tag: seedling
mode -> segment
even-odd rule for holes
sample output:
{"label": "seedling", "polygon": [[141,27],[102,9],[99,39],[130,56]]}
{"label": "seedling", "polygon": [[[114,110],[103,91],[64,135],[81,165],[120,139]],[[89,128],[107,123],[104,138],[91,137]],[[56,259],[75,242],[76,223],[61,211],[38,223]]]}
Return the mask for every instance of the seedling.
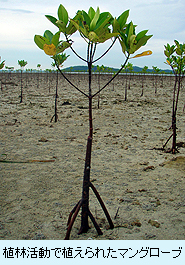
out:
{"label": "seedling", "polygon": [[[0,62],[0,70],[3,69],[3,68],[5,64],[5,60],[1,62],[1,58],[0,56],[0,60],[1,64]],[[2,79],[1,82],[1,91],[3,91],[2,84]]]}
{"label": "seedling", "polygon": [[142,70],[143,75],[142,76],[142,87],[141,98],[143,96],[144,92],[144,83],[145,75],[148,69],[148,66],[144,66]]}
{"label": "seedling", "polygon": [[[56,67],[54,66],[62,67],[63,62],[70,56],[68,55],[67,57],[65,53],[61,53],[63,54],[58,54],[54,56],[54,61],[56,62],[52,63],[52,67],[53,66]],[[58,70],[57,68],[56,84],[55,102],[55,112],[52,118],[51,119],[51,123],[53,119],[54,118],[55,118],[55,122],[57,122],[58,118],[57,110],[57,106],[58,92]]]}
{"label": "seedling", "polygon": [[38,73],[37,78],[37,88],[39,88],[39,75],[41,68],[41,64],[37,64]]}
{"label": "seedling", "polygon": [[20,99],[20,103],[22,103],[23,99],[23,85],[22,74],[24,67],[27,65],[27,61],[21,60],[19,61],[18,59],[18,64],[21,68],[21,90]]}
{"label": "seedling", "polygon": [[167,144],[172,137],[172,148],[167,152],[172,152],[173,155],[177,152],[178,152],[176,144],[177,129],[176,124],[177,109],[178,105],[180,89],[182,85],[182,81],[185,73],[185,43],[181,44],[176,40],[174,40],[175,44],[175,45],[170,46],[169,44],[163,46],[165,47],[164,53],[166,57],[167,57],[166,62],[171,68],[175,76],[175,80],[173,92],[172,114],[172,124],[170,128],[171,128],[173,132],[166,142],[163,146],[163,150]]}
{"label": "seedling", "polygon": [[[61,4],[58,9],[58,19],[49,15],[45,16],[60,30],[54,35],[44,33],[44,36],[36,35],[34,39],[37,46],[54,59],[59,71],[71,85],[87,98],[89,105],[89,135],[87,141],[85,164],[83,180],[82,197],[71,212],[67,223],[68,227],[65,239],[69,239],[70,234],[72,227],[80,208],[82,208],[81,221],[81,226],[78,234],[85,233],[89,230],[89,216],[99,235],[102,235],[102,231],[96,221],[89,208],[89,188],[91,188],[95,194],[107,218],[111,229],[113,229],[114,225],[108,212],[97,190],[90,180],[91,162],[91,156],[93,133],[93,126],[92,103],[93,99],[112,82],[125,66],[131,55],[141,47],[145,45],[152,35],[146,36],[147,30],[142,31],[136,35],[135,28],[136,26],[132,22],[126,24],[127,19],[129,14],[129,10],[122,13],[118,18],[114,18],[109,12],[100,13],[99,7],[96,11],[91,7],[90,7],[87,14],[84,10],[79,10],[73,19],[69,19],[67,11]],[[126,58],[122,66],[112,78],[100,89],[96,93],[92,89],[92,67],[94,63],[98,61],[106,55],[114,45],[117,40],[120,42],[122,50]],[[88,76],[89,80],[88,85],[88,93],[83,91],[72,83],[64,74],[59,67],[55,59],[55,55],[62,53],[66,48],[70,48],[78,58],[87,64],[88,68]],[[77,31],[87,44],[87,56],[85,59],[77,53],[72,46],[73,41],[71,39],[72,34],[76,32]],[[97,46],[111,39],[112,42],[108,49],[99,57],[95,59]],[[151,51],[146,51],[131,58],[136,58],[142,56],[151,54]],[[59,41],[60,35],[62,32],[66,40],[64,41]]]}
{"label": "seedling", "polygon": [[153,84],[155,88],[155,94],[157,94],[157,83],[158,75],[160,72],[161,71],[158,67],[152,66],[153,70],[154,77],[153,81]]}

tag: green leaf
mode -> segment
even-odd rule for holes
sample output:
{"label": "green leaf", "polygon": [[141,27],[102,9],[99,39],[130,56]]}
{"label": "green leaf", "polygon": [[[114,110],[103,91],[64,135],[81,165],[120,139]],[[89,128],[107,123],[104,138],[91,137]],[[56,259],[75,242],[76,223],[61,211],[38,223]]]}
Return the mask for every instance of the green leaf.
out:
{"label": "green leaf", "polygon": [[91,22],[94,17],[95,15],[95,10],[91,7],[90,6],[88,13],[88,15],[89,15]]}
{"label": "green leaf", "polygon": [[115,18],[112,24],[113,26],[113,32],[119,32],[120,30],[120,25],[116,18]]}
{"label": "green leaf", "polygon": [[129,48],[129,53],[132,54],[136,51],[136,46],[137,42],[136,39],[136,35],[131,35],[131,36],[129,40],[129,46],[130,50]]}
{"label": "green leaf", "polygon": [[66,31],[66,24],[61,20],[57,20],[57,22],[56,23],[61,32],[65,33]]}
{"label": "green leaf", "polygon": [[59,20],[63,21],[65,24],[66,26],[68,22],[68,12],[67,11],[61,3],[58,9],[58,16]]}
{"label": "green leaf", "polygon": [[63,51],[71,46],[71,44],[68,44],[70,43],[63,41],[65,42],[61,42],[61,44],[57,47],[56,54],[62,53]]}
{"label": "green leaf", "polygon": [[181,56],[182,54],[182,50],[179,48],[176,49],[176,54]]}
{"label": "green leaf", "polygon": [[91,31],[88,35],[88,39],[91,41],[95,43],[99,42],[99,39],[95,32]]}
{"label": "green leaf", "polygon": [[51,42],[53,37],[53,33],[51,31],[47,30],[44,32],[44,37],[48,39],[51,44]]}
{"label": "green leaf", "polygon": [[71,35],[76,32],[77,29],[76,28],[71,22],[70,20],[69,26],[66,28],[66,33],[67,35]]}
{"label": "green leaf", "polygon": [[110,24],[111,23],[107,23],[112,19],[112,15],[108,12],[105,12],[101,13],[97,22],[96,26],[94,30],[96,31],[98,29],[105,27],[106,25],[109,26]]}
{"label": "green leaf", "polygon": [[136,41],[139,41],[142,37],[146,36],[145,35],[148,31],[149,30],[144,30],[140,32],[139,32],[136,37]]}
{"label": "green leaf", "polygon": [[120,16],[119,16],[117,20],[120,26],[120,29],[124,28],[123,27],[126,23],[127,19],[129,15],[129,10],[124,11]]}
{"label": "green leaf", "polygon": [[142,46],[144,46],[147,42],[153,35],[147,35],[149,36],[145,36],[139,40],[136,46],[136,50],[137,50]]}
{"label": "green leaf", "polygon": [[100,15],[100,12],[99,7],[98,7],[96,12],[92,20],[91,21],[90,26],[90,30],[94,30],[95,27]]}
{"label": "green leaf", "polygon": [[125,55],[126,50],[126,46],[124,41],[121,41],[119,38],[120,45],[121,43],[122,51]]}
{"label": "green leaf", "polygon": [[90,24],[91,20],[88,14],[83,10],[82,13],[82,17],[83,15],[84,20],[89,27],[90,27]]}
{"label": "green leaf", "polygon": [[131,35],[134,35],[134,29],[132,21],[128,24],[126,31],[127,39],[127,44],[129,44],[130,39]]}
{"label": "green leaf", "polygon": [[0,69],[2,69],[3,68],[5,64],[5,59],[0,65]]}
{"label": "green leaf", "polygon": [[166,57],[169,57],[170,55],[170,53],[166,50],[165,49],[164,53]]}
{"label": "green leaf", "polygon": [[179,46],[179,42],[176,40],[174,40],[175,43],[178,48]]}
{"label": "green leaf", "polygon": [[70,19],[70,22],[74,25],[72,26],[76,26],[75,27],[79,32],[80,28],[80,27],[77,21],[75,21],[72,19]]}
{"label": "green leaf", "polygon": [[99,42],[102,43],[113,37],[119,36],[118,35],[118,33],[108,33],[100,37],[99,38]]}
{"label": "green leaf", "polygon": [[43,50],[44,46],[44,44],[48,44],[49,46],[50,42],[47,38],[46,38],[42,36],[38,35],[35,35],[34,37],[34,41],[39,48]]}
{"label": "green leaf", "polygon": [[56,21],[58,20],[54,17],[49,15],[45,15],[46,18],[50,21],[56,26],[57,26]]}
{"label": "green leaf", "polygon": [[54,35],[53,36],[51,43],[53,43],[57,48],[58,42],[59,44],[60,33],[61,32],[58,32]]}

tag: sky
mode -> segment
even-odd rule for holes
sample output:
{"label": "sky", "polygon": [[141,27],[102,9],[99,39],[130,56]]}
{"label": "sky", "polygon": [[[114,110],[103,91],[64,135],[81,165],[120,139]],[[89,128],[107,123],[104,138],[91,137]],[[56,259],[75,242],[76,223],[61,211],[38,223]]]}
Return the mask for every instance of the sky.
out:
{"label": "sky", "polygon": [[[19,70],[18,60],[24,60],[28,62],[26,69],[37,69],[37,64],[41,64],[41,69],[46,69],[51,68],[52,59],[36,46],[34,42],[34,34],[43,35],[45,30],[49,30],[56,34],[58,28],[53,25],[44,15],[51,15],[57,18],[57,11],[60,4],[64,5],[68,13],[70,18],[73,18],[78,10],[85,10],[87,13],[91,5],[95,10],[99,6],[101,12],[110,12],[113,17],[117,17],[126,10],[130,10],[129,16],[127,22],[133,21],[136,26],[136,34],[145,29],[149,30],[147,34],[153,36],[143,48],[139,49],[137,54],[146,50],[150,50],[154,53],[149,56],[132,59],[129,60],[133,65],[141,67],[147,66],[150,68],[156,66],[161,69],[171,69],[165,64],[164,47],[168,42],[171,46],[176,38],[182,44],[185,40],[185,18],[184,14],[185,10],[185,0],[105,0],[79,0],[81,1],[71,0],[66,1],[58,0],[0,0],[0,51],[1,61],[5,60],[5,65]],[[108,54],[102,59],[95,64],[118,68],[125,62],[125,57],[121,50],[119,42],[117,42]],[[73,47],[81,56],[86,58],[86,51],[87,45],[77,32],[72,37],[74,42]],[[81,61],[68,49],[65,51],[70,56],[64,64],[64,68],[76,65],[86,65]],[[110,39],[108,42],[98,45],[96,56],[100,56],[111,44]]]}

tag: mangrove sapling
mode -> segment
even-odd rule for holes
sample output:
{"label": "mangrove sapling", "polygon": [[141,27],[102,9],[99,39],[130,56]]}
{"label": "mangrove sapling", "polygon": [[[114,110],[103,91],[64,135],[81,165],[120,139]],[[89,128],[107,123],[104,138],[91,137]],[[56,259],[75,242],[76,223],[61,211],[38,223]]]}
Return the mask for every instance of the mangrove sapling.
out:
{"label": "mangrove sapling", "polygon": [[24,68],[27,64],[27,61],[22,60],[18,60],[18,64],[21,68],[21,90],[20,99],[20,103],[22,103],[23,99],[23,82],[22,75]]}
{"label": "mangrove sapling", "polygon": [[[87,64],[88,68],[88,76],[89,80],[88,85],[88,93],[86,93],[77,87],[68,79],[57,65],[58,70],[71,85],[87,98],[89,105],[89,135],[87,141],[82,193],[82,197],[71,212],[68,219],[68,227],[65,239],[69,239],[70,234],[72,227],[80,208],[82,208],[81,221],[81,226],[78,234],[85,233],[89,230],[89,218],[90,218],[99,235],[103,234],[89,208],[89,189],[91,188],[95,194],[106,216],[111,229],[115,227],[108,212],[97,190],[90,180],[92,143],[93,135],[93,125],[92,104],[94,97],[100,93],[104,89],[115,79],[125,66],[129,59],[131,54],[138,50],[140,47],[145,45],[152,35],[146,36],[147,31],[142,31],[136,35],[133,22],[126,24],[127,19],[129,14],[129,10],[122,13],[119,17],[114,19],[109,12],[100,13],[99,7],[96,11],[90,6],[88,13],[83,10],[77,12],[76,16],[72,19],[69,20],[68,13],[64,7],[60,4],[58,11],[58,20],[51,16],[46,16],[53,24],[59,28],[59,30],[55,35],[51,34],[42,36],[36,34],[34,40],[38,47],[53,58],[57,54],[62,53],[65,49],[70,48],[76,56]],[[119,41],[126,58],[124,64],[116,74],[100,89],[96,92],[93,93],[92,86],[92,64],[104,57],[113,46],[117,39]],[[86,59],[83,58],[73,49],[72,44],[71,35],[78,30],[80,35],[87,43],[87,55]],[[96,51],[98,45],[112,38],[114,39],[109,47],[101,56],[94,60]],[[151,54],[151,51],[147,51],[133,57],[134,58]],[[59,41],[61,31],[64,35],[67,41]]]}
{"label": "mangrove sapling", "polygon": [[131,66],[133,65],[129,63],[123,68],[122,72],[125,73],[125,99],[123,100],[127,101],[127,89],[130,89],[130,77],[129,80],[129,86],[128,83],[128,74],[130,66]]}
{"label": "mangrove sapling", "polygon": [[39,88],[39,77],[41,69],[41,64],[37,64],[37,69],[38,73],[37,78],[37,88]]}
{"label": "mangrove sapling", "polygon": [[[62,67],[63,62],[70,56],[68,55],[67,57],[65,53],[61,53],[63,54],[57,54],[53,56],[55,62],[51,65],[54,66]],[[56,81],[56,85],[55,100],[55,112],[50,122],[52,122],[53,118],[55,118],[54,121],[57,122],[58,118],[57,110],[57,106],[58,92],[58,70],[57,68]]]}
{"label": "mangrove sapling", "polygon": [[171,128],[173,132],[166,142],[163,146],[163,150],[167,144],[172,137],[172,148],[167,152],[172,152],[174,155],[177,151],[178,153],[176,140],[177,134],[176,120],[178,103],[179,99],[180,90],[182,85],[183,78],[185,73],[185,43],[181,44],[176,40],[174,40],[175,44],[175,45],[170,46],[169,44],[163,46],[165,47],[164,53],[167,58],[167,64],[169,64],[172,70],[175,77],[174,87],[173,92],[172,113],[172,124],[170,128]]}
{"label": "mangrove sapling", "polygon": [[142,69],[142,87],[141,98],[143,96],[144,92],[144,85],[145,75],[148,69],[148,66],[144,66]]}
{"label": "mangrove sapling", "polygon": [[[3,68],[5,64],[5,60],[1,62],[1,58],[0,56],[0,60],[1,64],[0,62],[0,70],[3,69]],[[2,84],[2,77],[1,80],[1,91],[3,91]]]}
{"label": "mangrove sapling", "polygon": [[131,73],[133,73],[133,64],[132,63],[128,63],[126,67],[126,69],[128,69],[129,76],[129,80],[128,89],[130,89]]}
{"label": "mangrove sapling", "polygon": [[152,65],[153,71],[153,84],[155,88],[155,94],[157,94],[157,85],[158,75],[161,70],[157,67],[153,66]]}

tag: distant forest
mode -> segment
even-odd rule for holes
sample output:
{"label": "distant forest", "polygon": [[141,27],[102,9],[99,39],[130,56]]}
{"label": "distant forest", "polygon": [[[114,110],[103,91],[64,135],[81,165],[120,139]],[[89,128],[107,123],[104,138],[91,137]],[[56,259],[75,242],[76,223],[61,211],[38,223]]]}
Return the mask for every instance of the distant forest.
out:
{"label": "distant forest", "polygon": [[[70,67],[64,68],[63,71],[66,72],[87,72],[88,70],[87,66],[72,66]],[[104,66],[104,72],[109,73],[113,73],[118,71],[120,69]],[[141,73],[143,68],[137,66],[133,66],[133,70],[132,71],[128,71],[130,70],[128,69],[123,72],[130,72]],[[160,69],[159,75],[161,73],[171,74],[173,72],[170,70],[166,70]],[[92,70],[94,72],[98,72],[97,67],[98,66],[94,66]],[[147,69],[146,72],[149,73],[153,73],[154,70],[152,69]],[[102,71],[101,72],[102,74]]]}

